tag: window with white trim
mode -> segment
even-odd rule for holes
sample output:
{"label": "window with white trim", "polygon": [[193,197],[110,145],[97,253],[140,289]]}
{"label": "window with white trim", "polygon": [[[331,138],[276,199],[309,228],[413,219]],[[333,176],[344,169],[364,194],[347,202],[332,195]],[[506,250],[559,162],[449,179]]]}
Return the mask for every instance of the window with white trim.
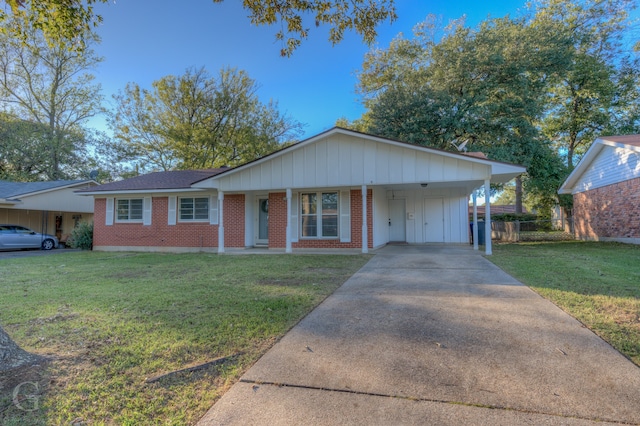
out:
{"label": "window with white trim", "polygon": [[300,217],[302,238],[331,238],[338,237],[338,221],[339,217],[338,204],[338,192],[317,192],[313,193],[304,193],[300,194],[301,211]]}
{"label": "window with white trim", "polygon": [[142,222],[143,218],[143,198],[137,199],[118,199],[116,203],[116,220],[120,222]]}
{"label": "window with white trim", "polygon": [[209,221],[209,197],[196,197],[186,198],[179,198],[179,217],[180,221]]}

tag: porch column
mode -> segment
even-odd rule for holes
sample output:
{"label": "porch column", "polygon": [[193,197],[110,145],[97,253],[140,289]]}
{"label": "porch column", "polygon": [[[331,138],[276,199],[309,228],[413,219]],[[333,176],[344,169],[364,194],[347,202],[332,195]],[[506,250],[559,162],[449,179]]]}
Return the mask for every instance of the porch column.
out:
{"label": "porch column", "polygon": [[368,235],[367,212],[367,186],[363,184],[361,189],[362,193],[362,253],[368,253]]}
{"label": "porch column", "polygon": [[224,195],[223,191],[218,191],[218,211],[219,217],[218,240],[218,253],[225,253],[224,244],[224,224],[223,205]]}
{"label": "porch column", "polygon": [[472,194],[473,204],[473,217],[472,219],[473,223],[472,232],[473,246],[474,250],[478,250],[478,238],[477,205],[477,192],[475,189]]}
{"label": "porch column", "polygon": [[285,253],[292,253],[291,228],[291,212],[292,196],[292,192],[291,188],[287,188],[286,191],[287,211],[286,234],[286,246]]}
{"label": "porch column", "polygon": [[491,223],[490,200],[490,180],[486,178],[484,187],[485,193],[485,255],[491,255],[492,253]]}

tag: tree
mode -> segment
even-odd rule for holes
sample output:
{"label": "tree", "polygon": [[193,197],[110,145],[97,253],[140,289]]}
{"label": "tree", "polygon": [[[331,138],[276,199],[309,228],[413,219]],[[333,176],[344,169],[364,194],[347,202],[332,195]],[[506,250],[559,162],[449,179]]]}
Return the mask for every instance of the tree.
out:
{"label": "tree", "polygon": [[[281,54],[289,57],[310,33],[308,19],[317,27],[323,24],[330,25],[329,40],[334,45],[342,40],[345,30],[353,30],[360,34],[366,43],[371,44],[377,36],[376,27],[379,23],[388,20],[392,22],[396,19],[394,0],[333,0],[290,0],[282,2],[276,2],[264,0],[243,0],[243,6],[248,12],[252,23],[258,25],[267,25],[280,24],[281,30],[277,32],[276,39],[283,43]],[[61,39],[74,40],[73,49],[79,51],[84,49],[86,40],[83,36],[102,21],[102,17],[94,12],[93,5],[97,3],[107,3],[109,0],[5,0],[16,24],[5,31],[20,39],[27,39],[27,29],[33,27],[42,31],[47,40],[55,44]],[[0,9],[0,21],[7,19],[7,13]],[[219,4],[225,0],[213,0]]]}
{"label": "tree", "polygon": [[[101,60],[88,48],[81,54],[67,48],[66,44],[49,45],[40,31],[31,27],[26,33],[24,42],[15,39],[5,33],[0,33],[0,107],[3,113],[4,131],[8,132],[13,145],[21,143],[19,139],[27,135],[27,142],[24,146],[23,158],[28,160],[31,179],[62,179],[77,176],[86,161],[88,140],[85,125],[87,120],[100,112],[102,99],[99,85],[93,83],[94,77],[87,72]],[[13,160],[13,167],[25,171],[24,166]],[[93,35],[87,34],[84,39],[97,41]],[[11,26],[14,21],[6,21],[4,26]],[[10,158],[3,151],[4,161]]]}
{"label": "tree", "polygon": [[[503,18],[486,20],[475,30],[465,27],[462,21],[457,21],[447,28],[439,41],[435,42],[431,35],[435,33],[432,19],[418,26],[413,40],[396,39],[388,51],[376,51],[366,57],[359,88],[369,109],[367,116],[371,132],[415,143],[444,149],[457,150],[456,146],[465,141],[467,150],[480,150],[493,159],[517,163],[529,167],[537,156],[552,154],[536,125],[544,112],[545,89],[548,81],[561,72],[565,64],[566,39],[546,28],[534,28],[526,26],[523,20]],[[540,184],[540,176],[526,182]],[[517,194],[516,205],[521,206],[521,194]],[[539,171],[531,167],[530,174],[534,175]]]}
{"label": "tree", "polygon": [[569,63],[561,77],[550,87],[546,114],[541,123],[542,130],[554,142],[556,149],[564,154],[569,168],[573,168],[575,157],[585,152],[596,137],[604,133],[613,134],[621,132],[636,131],[640,128],[637,111],[639,102],[637,89],[640,76],[637,59],[628,52],[632,49],[623,44],[625,34],[629,27],[628,12],[637,6],[634,0],[543,0],[535,4],[531,11],[531,26],[545,26],[563,34],[570,42]]}
{"label": "tree", "polygon": [[201,169],[226,165],[231,166],[253,160],[273,151],[298,135],[302,125],[287,116],[280,113],[275,102],[261,103],[257,96],[258,85],[244,72],[233,69],[222,69],[216,79],[211,77],[205,69],[188,69],[183,76],[166,76],[153,83],[151,91],[143,89],[134,83],[128,84],[124,91],[115,96],[116,106],[108,121],[124,157],[137,162],[142,170]]}
{"label": "tree", "polygon": [[17,368],[39,362],[44,359],[41,356],[27,352],[18,346],[9,336],[1,326],[0,328],[0,373]]}

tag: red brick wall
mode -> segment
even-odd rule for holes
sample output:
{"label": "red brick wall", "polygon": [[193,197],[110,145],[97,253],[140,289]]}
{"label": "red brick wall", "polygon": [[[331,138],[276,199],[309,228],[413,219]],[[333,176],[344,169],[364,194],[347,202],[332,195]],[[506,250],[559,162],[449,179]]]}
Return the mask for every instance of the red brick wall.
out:
{"label": "red brick wall", "polygon": [[[224,221],[224,233],[225,247],[245,247],[245,194],[225,194],[224,199],[223,211]],[[217,238],[215,244],[217,247]]]}
{"label": "red brick wall", "polygon": [[[211,225],[207,222],[185,223],[179,222],[175,225],[168,225],[168,197],[152,197],[152,224],[146,227],[140,223],[115,223],[109,227],[105,225],[106,199],[96,199],[94,217],[94,246],[116,246],[167,247],[210,248],[218,246],[218,225]],[[244,247],[244,194],[234,194],[225,196],[224,205],[225,247]]]}
{"label": "red brick wall", "polygon": [[268,228],[269,248],[282,248],[286,247],[286,233],[287,211],[286,193],[282,192],[269,194],[269,205]]}
{"label": "red brick wall", "polygon": [[580,193],[574,195],[573,213],[576,236],[582,239],[595,239],[603,237],[616,238],[640,238],[640,178],[634,179]]}

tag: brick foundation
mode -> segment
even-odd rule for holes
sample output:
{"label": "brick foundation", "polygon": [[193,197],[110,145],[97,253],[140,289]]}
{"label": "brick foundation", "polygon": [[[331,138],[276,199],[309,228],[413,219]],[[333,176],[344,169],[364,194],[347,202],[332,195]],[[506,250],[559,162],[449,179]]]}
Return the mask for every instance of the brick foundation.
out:
{"label": "brick foundation", "polygon": [[576,236],[581,239],[620,238],[640,238],[640,178],[621,182],[574,195],[573,213]]}

